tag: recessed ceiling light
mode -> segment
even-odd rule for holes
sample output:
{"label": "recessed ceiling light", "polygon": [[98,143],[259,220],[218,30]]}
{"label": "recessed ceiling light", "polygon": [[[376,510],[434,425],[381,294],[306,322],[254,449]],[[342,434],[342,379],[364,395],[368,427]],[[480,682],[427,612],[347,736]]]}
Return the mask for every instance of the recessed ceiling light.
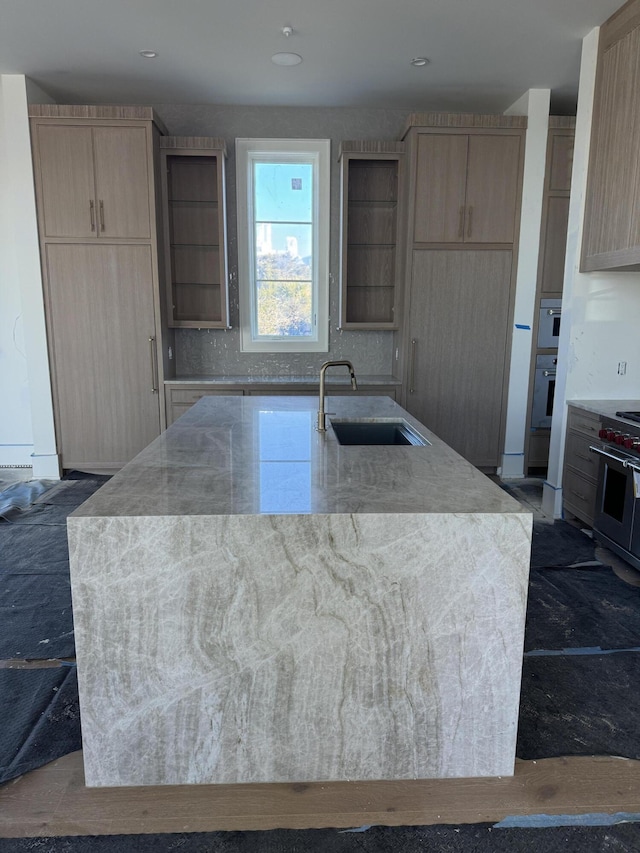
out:
{"label": "recessed ceiling light", "polygon": [[299,64],[303,61],[301,56],[295,53],[276,53],[271,58],[276,65],[285,66],[293,66]]}
{"label": "recessed ceiling light", "polygon": [[411,63],[413,66],[420,67],[428,65],[431,61],[425,57],[416,57],[411,60]]}
{"label": "recessed ceiling light", "polygon": [[156,51],[150,50],[142,50],[138,52],[142,57],[147,58],[155,58],[159,55]]}

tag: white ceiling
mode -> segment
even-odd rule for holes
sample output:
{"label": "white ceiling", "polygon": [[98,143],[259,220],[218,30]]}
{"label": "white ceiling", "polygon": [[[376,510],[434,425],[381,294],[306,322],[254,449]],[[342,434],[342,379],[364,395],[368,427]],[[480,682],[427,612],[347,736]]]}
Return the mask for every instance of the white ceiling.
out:
{"label": "white ceiling", "polygon": [[[502,112],[528,88],[551,88],[555,111],[569,111],[575,102],[582,38],[620,6],[622,0],[296,0],[90,0],[0,0],[0,73],[25,73],[60,103],[193,103],[310,106],[352,106],[484,112]],[[296,67],[277,67],[270,61],[271,54],[283,51],[299,52],[304,61]],[[421,69],[409,65],[413,56],[429,56],[431,64]],[[141,49],[156,49],[158,57],[149,61],[138,56]],[[287,24],[295,30],[288,40],[280,30]]]}

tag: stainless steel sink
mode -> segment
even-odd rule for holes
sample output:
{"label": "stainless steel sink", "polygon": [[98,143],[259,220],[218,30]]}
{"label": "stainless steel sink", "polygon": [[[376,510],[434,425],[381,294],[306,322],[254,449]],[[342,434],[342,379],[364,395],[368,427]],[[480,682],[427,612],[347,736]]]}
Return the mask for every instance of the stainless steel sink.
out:
{"label": "stainless steel sink", "polygon": [[405,419],[400,419],[341,419],[331,418],[330,422],[338,442],[342,445],[384,445],[388,446],[401,445],[425,446],[430,445],[429,441],[414,430]]}

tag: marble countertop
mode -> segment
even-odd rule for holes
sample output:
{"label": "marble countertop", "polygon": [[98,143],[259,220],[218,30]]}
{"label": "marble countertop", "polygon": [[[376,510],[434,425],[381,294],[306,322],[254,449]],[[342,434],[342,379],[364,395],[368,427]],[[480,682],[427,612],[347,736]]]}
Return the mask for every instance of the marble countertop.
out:
{"label": "marble countertop", "polygon": [[[193,384],[234,385],[306,385],[319,386],[319,375],[316,373],[312,375],[213,375],[185,375],[165,380],[165,385],[189,385]],[[391,375],[357,375],[358,381],[360,385],[401,385],[401,380]],[[328,372],[326,378],[327,385],[350,385],[350,379],[345,370]]]}
{"label": "marble countertop", "polygon": [[351,396],[327,397],[326,411],[340,418],[404,418],[432,444],[425,446],[340,446],[331,427],[325,434],[316,432],[317,399],[308,397],[218,396],[204,397],[76,511],[74,517],[103,517],[181,515],[203,516],[307,514],[502,513],[525,513],[521,505],[390,399],[385,397]]}
{"label": "marble countertop", "polygon": [[640,400],[568,400],[566,404],[606,417],[615,417],[617,411],[640,411]]}

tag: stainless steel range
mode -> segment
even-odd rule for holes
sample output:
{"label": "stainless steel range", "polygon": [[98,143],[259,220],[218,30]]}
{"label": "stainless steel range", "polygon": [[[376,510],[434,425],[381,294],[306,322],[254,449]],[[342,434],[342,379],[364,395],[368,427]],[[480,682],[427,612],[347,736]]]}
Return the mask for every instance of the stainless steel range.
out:
{"label": "stainless steel range", "polygon": [[624,420],[605,418],[599,436],[600,441],[590,446],[590,451],[599,456],[600,464],[594,523],[595,538],[640,570],[640,412],[616,412],[616,417]]}

